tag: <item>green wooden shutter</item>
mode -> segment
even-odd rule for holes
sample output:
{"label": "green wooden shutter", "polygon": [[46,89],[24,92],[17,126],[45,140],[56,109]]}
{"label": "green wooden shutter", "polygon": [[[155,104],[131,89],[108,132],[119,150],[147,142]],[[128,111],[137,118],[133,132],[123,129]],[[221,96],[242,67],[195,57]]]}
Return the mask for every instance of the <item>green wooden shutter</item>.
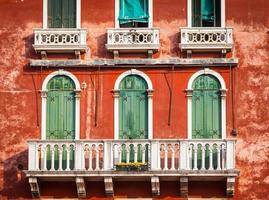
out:
{"label": "green wooden shutter", "polygon": [[76,26],[76,0],[48,0],[48,27],[51,28],[75,28]]}
{"label": "green wooden shutter", "polygon": [[192,138],[221,138],[221,103],[220,90],[219,92],[220,86],[219,81],[214,77],[210,75],[201,75],[194,81],[193,86],[192,109]]}
{"label": "green wooden shutter", "polygon": [[147,23],[148,21],[149,16],[148,11],[148,0],[120,0],[120,4],[119,23],[122,24],[123,24],[131,22],[138,22]]}

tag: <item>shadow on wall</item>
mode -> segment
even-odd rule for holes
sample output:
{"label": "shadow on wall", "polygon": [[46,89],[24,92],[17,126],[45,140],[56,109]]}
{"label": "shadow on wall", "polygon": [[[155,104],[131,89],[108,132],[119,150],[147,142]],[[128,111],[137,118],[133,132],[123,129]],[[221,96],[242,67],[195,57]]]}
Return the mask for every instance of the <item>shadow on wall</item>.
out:
{"label": "shadow on wall", "polygon": [[4,167],[3,180],[3,189],[0,193],[0,198],[15,199],[19,198],[32,199],[31,195],[30,188],[28,181],[24,172],[22,171],[27,169],[28,163],[28,151],[24,151],[17,154],[16,154],[3,162]]}

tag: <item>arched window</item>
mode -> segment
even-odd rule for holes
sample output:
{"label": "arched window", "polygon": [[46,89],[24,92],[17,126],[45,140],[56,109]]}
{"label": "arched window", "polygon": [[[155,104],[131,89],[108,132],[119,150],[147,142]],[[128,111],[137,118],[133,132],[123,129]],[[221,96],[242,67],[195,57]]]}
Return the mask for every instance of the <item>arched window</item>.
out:
{"label": "arched window", "polygon": [[75,85],[73,80],[66,76],[61,75],[53,77],[48,83],[47,88],[48,91],[47,98],[46,133],[46,139],[75,139],[75,94],[74,89],[75,91]]}
{"label": "arched window", "polygon": [[119,139],[148,139],[148,102],[147,91],[148,87],[146,81],[142,77],[135,75],[129,75],[124,78],[120,83],[119,102]]}
{"label": "arched window", "polygon": [[121,74],[117,79],[115,83],[114,90],[114,139],[152,139],[153,113],[152,98],[152,94],[153,90],[152,83],[149,77],[144,73],[135,69],[131,69]]}
{"label": "arched window", "polygon": [[221,138],[221,101],[220,86],[220,82],[214,76],[206,74],[207,75],[201,75],[195,79],[192,85],[193,90],[192,101],[192,139],[199,138]]}
{"label": "arched window", "polygon": [[64,70],[60,70],[53,72],[46,77],[42,85],[41,98],[42,96],[42,120],[41,137],[43,140],[48,139],[79,139],[80,129],[80,95],[79,97],[80,90],[80,86],[79,82],[75,76],[69,72]]}
{"label": "arched window", "polygon": [[226,85],[224,80],[220,74],[212,70],[206,68],[193,74],[189,80],[187,90],[188,116],[188,138],[191,139],[205,138],[210,139],[216,139],[220,138],[225,139],[226,135]]}

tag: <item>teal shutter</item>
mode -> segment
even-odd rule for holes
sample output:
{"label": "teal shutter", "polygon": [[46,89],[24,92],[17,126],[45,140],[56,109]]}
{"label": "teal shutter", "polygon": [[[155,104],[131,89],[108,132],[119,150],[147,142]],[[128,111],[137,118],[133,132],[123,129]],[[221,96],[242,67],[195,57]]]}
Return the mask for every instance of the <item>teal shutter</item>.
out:
{"label": "teal shutter", "polygon": [[221,99],[219,91],[220,87],[219,81],[214,77],[210,75],[201,75],[194,81],[193,86],[192,109],[192,138],[221,138]]}
{"label": "teal shutter", "polygon": [[76,26],[76,0],[48,0],[48,27],[51,28],[75,28]]}
{"label": "teal shutter", "polygon": [[138,22],[147,23],[148,21],[149,16],[148,11],[148,0],[120,0],[120,4],[119,23],[122,24],[123,24],[131,22]]}
{"label": "teal shutter", "polygon": [[[46,139],[75,139],[75,99],[74,92],[75,86],[72,80],[65,76],[57,76],[49,81],[47,89],[48,89],[47,101],[46,124]],[[59,166],[59,147],[57,147],[54,154],[55,163],[54,164],[56,170]],[[48,148],[47,153],[47,165],[49,169],[51,166],[51,157],[50,148]],[[63,153],[63,162],[62,164],[64,170],[67,162],[66,159],[66,149],[64,146]],[[74,165],[74,153],[72,150],[70,153],[70,161],[71,169]]]}

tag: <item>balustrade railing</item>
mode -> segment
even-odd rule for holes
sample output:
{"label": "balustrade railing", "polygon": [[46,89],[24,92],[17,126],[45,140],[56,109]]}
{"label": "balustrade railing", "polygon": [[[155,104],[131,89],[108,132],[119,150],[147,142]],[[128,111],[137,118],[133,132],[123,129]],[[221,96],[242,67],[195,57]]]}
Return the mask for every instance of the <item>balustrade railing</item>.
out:
{"label": "balustrade railing", "polygon": [[57,51],[61,52],[68,51],[76,51],[74,50],[85,51],[86,49],[86,36],[87,32],[86,29],[34,29],[34,49],[37,51],[53,51],[57,52]]}
{"label": "balustrade railing", "polygon": [[151,140],[78,140],[74,141],[70,140],[33,140],[29,141],[29,171],[73,171],[77,170],[92,171],[107,171],[116,170],[116,165],[120,163],[144,163],[148,168],[148,170],[156,171],[190,170],[190,171],[201,170],[213,171],[217,170],[234,169],[235,165],[235,140],[216,140],[212,139],[176,140],[155,139]]}
{"label": "balustrade railing", "polygon": [[155,28],[117,28],[119,29],[114,28],[111,28],[107,29],[107,41],[106,48],[109,50],[158,50],[159,48],[159,29]]}
{"label": "balustrade railing", "polygon": [[180,46],[182,50],[229,50],[232,48],[233,42],[232,28],[210,27],[190,27],[186,28],[181,28],[181,42]]}

